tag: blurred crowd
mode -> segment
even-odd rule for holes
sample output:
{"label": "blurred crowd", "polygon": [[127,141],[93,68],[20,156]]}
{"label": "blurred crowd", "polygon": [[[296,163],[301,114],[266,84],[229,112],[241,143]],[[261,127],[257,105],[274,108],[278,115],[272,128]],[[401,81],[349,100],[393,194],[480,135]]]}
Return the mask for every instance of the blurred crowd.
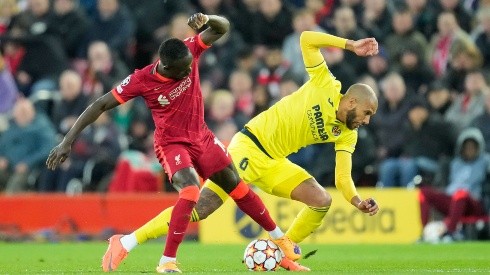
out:
{"label": "blurred crowd", "polygon": [[[81,135],[74,145],[70,156],[60,169],[50,172],[43,167],[50,150],[70,128],[81,113],[94,99],[109,91],[133,71],[155,61],[159,44],[168,37],[187,38],[195,33],[187,24],[188,17],[195,12],[224,15],[231,21],[231,31],[204,53],[200,60],[201,85],[205,102],[206,120],[211,130],[225,143],[250,119],[302,85],[307,78],[300,51],[299,38],[301,32],[309,30],[326,32],[353,40],[374,36],[380,44],[380,54],[363,59],[350,52],[326,48],[323,54],[332,74],[342,82],[343,93],[352,83],[361,82],[369,85],[379,94],[379,107],[369,126],[361,127],[353,163],[353,176],[357,186],[398,187],[412,188],[418,184],[442,187],[461,179],[456,171],[472,171],[488,165],[490,134],[490,1],[480,0],[177,0],[0,0],[0,190],[11,193],[33,190],[41,192],[63,192],[106,191],[113,192],[162,190],[165,177],[153,153],[153,121],[143,101],[136,99],[102,116]],[[323,186],[333,186],[335,156],[332,144],[320,144],[305,148],[290,156],[291,160],[311,172]],[[471,160],[465,158],[462,136],[475,141],[477,149]]]}

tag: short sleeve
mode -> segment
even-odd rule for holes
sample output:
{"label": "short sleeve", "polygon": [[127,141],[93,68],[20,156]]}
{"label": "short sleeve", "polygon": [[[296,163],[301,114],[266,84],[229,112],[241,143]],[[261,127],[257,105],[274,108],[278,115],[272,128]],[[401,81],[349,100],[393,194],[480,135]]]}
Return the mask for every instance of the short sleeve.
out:
{"label": "short sleeve", "polygon": [[340,138],[335,142],[335,151],[344,151],[348,152],[352,154],[355,150],[355,148],[357,141],[358,136],[358,132],[359,131],[355,130],[354,131],[350,131]]}
{"label": "short sleeve", "polygon": [[142,84],[139,80],[137,74],[137,72],[134,73],[128,76],[118,85],[112,91],[113,94],[119,103],[124,103],[136,97],[141,95],[141,91],[143,90]]}
{"label": "short sleeve", "polygon": [[202,40],[200,34],[199,34],[192,37],[187,38],[183,41],[187,46],[195,58],[199,58],[202,53],[211,46],[206,45]]}

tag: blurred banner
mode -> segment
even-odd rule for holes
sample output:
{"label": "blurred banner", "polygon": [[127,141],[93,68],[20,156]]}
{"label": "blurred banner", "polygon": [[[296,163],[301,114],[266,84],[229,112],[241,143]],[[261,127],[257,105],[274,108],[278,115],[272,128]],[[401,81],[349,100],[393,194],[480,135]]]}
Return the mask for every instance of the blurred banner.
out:
{"label": "blurred banner", "polygon": [[[380,206],[380,210],[376,216],[370,216],[359,211],[345,200],[340,192],[335,189],[327,189],[333,197],[333,203],[322,225],[302,243],[399,243],[413,243],[420,237],[422,225],[421,227],[417,190],[398,189],[396,188],[390,189],[358,188],[358,192],[363,198],[374,197]],[[200,222],[199,231],[199,237],[202,243],[246,243],[259,237],[268,237],[267,233],[250,218],[238,209],[233,200],[228,199],[224,205],[206,220]],[[286,231],[296,215],[303,207],[302,203],[275,197],[265,193],[260,190],[256,190],[261,197],[280,228]]]}

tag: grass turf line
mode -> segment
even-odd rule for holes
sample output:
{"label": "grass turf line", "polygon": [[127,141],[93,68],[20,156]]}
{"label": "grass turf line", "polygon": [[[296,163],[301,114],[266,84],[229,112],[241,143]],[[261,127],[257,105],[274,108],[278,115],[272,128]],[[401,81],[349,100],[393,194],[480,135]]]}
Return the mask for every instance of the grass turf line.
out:
{"label": "grass turf line", "polygon": [[[416,244],[410,245],[302,245],[304,253],[314,249],[318,249],[317,254],[301,262],[312,269],[311,274],[402,274],[412,273],[416,274],[440,272],[459,273],[483,273],[490,274],[490,242],[469,242],[464,243],[441,245]],[[107,274],[102,272],[100,266],[101,258],[107,246],[104,242],[87,242],[81,243],[0,243],[0,274]],[[216,273],[231,274],[249,274],[241,260],[246,244],[240,245],[205,245],[186,241],[179,249],[179,258],[180,266],[184,273],[212,274]],[[128,274],[156,273],[155,268],[163,248],[163,243],[157,242],[151,242],[135,248],[115,273]]]}

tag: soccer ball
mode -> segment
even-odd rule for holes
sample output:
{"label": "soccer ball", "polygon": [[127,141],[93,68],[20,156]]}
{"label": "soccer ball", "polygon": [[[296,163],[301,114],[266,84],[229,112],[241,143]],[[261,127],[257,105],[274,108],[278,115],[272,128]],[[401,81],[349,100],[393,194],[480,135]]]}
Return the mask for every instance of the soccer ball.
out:
{"label": "soccer ball", "polygon": [[244,262],[247,267],[250,271],[273,271],[277,269],[282,259],[282,252],[279,247],[270,240],[262,239],[257,239],[249,243],[246,248],[244,254]]}

